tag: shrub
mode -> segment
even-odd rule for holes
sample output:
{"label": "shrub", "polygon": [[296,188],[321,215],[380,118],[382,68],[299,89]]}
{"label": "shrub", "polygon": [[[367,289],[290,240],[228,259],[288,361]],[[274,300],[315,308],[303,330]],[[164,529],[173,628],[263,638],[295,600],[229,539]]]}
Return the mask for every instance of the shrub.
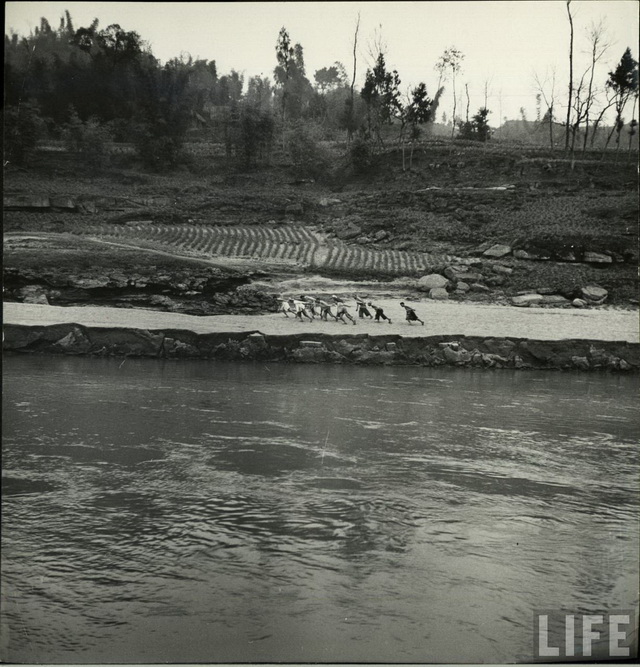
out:
{"label": "shrub", "polygon": [[17,106],[7,106],[4,112],[4,161],[22,165],[27,164],[33,153],[44,131],[45,125],[36,106],[29,103],[24,103]]}
{"label": "shrub", "polygon": [[307,123],[297,123],[287,134],[286,141],[289,154],[299,176],[309,178],[320,179],[329,175],[332,160],[329,151],[321,145],[322,133],[320,127]]}
{"label": "shrub", "polygon": [[136,126],[134,137],[135,148],[145,167],[160,172],[175,168],[185,157],[183,150],[183,137],[166,133],[163,129],[163,121],[154,124],[141,123]]}
{"label": "shrub", "polygon": [[69,115],[69,120],[65,125],[62,132],[62,138],[67,148],[71,152],[81,154],[88,164],[95,166],[105,165],[109,160],[109,145],[113,139],[111,131],[95,117],[91,117],[84,123],[72,106]]}
{"label": "shrub", "polygon": [[351,166],[356,174],[365,174],[370,171],[374,163],[374,157],[370,143],[363,138],[357,136],[350,145],[348,155]]}

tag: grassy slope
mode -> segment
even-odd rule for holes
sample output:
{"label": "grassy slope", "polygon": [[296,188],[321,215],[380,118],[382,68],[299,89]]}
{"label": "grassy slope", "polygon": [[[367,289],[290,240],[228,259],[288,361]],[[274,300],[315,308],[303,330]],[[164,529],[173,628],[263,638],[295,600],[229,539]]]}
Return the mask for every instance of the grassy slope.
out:
{"label": "grassy slope", "polygon": [[[376,243],[361,238],[353,240],[374,247],[465,254],[484,241],[553,247],[581,244],[594,250],[610,249],[628,255],[628,263],[605,268],[547,262],[520,262],[509,285],[512,290],[549,285],[597,283],[615,292],[615,302],[636,296],[634,256],[638,243],[637,227],[638,213],[635,165],[622,155],[617,162],[593,160],[578,163],[573,171],[559,156],[537,152],[525,154],[521,148],[434,145],[416,152],[411,172],[402,172],[400,153],[390,150],[366,175],[356,175],[341,167],[327,182],[295,184],[295,169],[276,165],[259,173],[237,174],[201,160],[194,171],[183,170],[167,175],[143,173],[130,164],[116,164],[104,170],[86,169],[70,156],[43,153],[29,170],[5,172],[5,192],[96,197],[169,197],[169,205],[138,207],[132,212],[66,213],[58,210],[39,213],[5,211],[5,230],[72,231],[80,226],[104,221],[148,218],[161,222],[214,222],[218,224],[279,223],[286,221],[285,209],[289,204],[302,203],[305,211],[300,222],[314,225],[331,234],[352,222],[366,238],[384,229],[390,237]],[[34,267],[61,263],[98,269],[145,265],[178,269],[183,260],[166,260],[140,252],[89,248],[78,242],[77,247],[20,248],[5,256],[5,263],[27,263]],[[317,205],[323,195],[338,198],[341,204],[326,208]],[[478,190],[499,185],[515,185],[509,192]]]}

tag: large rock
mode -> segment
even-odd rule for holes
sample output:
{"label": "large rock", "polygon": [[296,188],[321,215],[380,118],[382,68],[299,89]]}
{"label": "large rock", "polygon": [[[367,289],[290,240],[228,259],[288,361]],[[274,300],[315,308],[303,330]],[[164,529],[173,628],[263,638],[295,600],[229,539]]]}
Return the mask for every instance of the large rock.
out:
{"label": "large rock", "polygon": [[437,300],[447,300],[449,297],[447,290],[445,288],[437,287],[429,290],[429,298]]}
{"label": "large rock", "polygon": [[378,230],[374,235],[374,241],[378,242],[388,238],[389,237],[389,233],[385,230]]}
{"label": "large rock", "polygon": [[434,273],[421,277],[417,282],[417,288],[421,291],[429,292],[431,290],[437,288],[446,288],[450,281],[445,277],[439,274]]}
{"label": "large rock", "polygon": [[498,258],[503,257],[510,254],[512,250],[511,246],[500,244],[495,244],[483,252],[483,255],[487,257],[493,257]]}
{"label": "large rock", "polygon": [[588,302],[585,300],[577,298],[576,298],[572,300],[572,305],[577,308],[583,308],[587,306]]}
{"label": "large rock", "polygon": [[469,283],[471,283],[483,280],[483,275],[477,272],[470,271],[468,266],[460,265],[451,265],[446,267],[444,271],[445,276],[455,282],[462,281]]}
{"label": "large rock", "polygon": [[613,262],[613,258],[609,255],[597,252],[591,251],[585,251],[583,257],[583,261],[589,263],[597,263],[604,264]]}
{"label": "large rock", "polygon": [[511,298],[512,305],[520,307],[527,307],[533,304],[538,304],[542,302],[544,296],[537,294],[524,294],[526,295],[515,296]]}
{"label": "large rock", "polygon": [[45,292],[45,288],[39,285],[28,285],[17,290],[16,295],[19,299],[20,297],[24,303],[49,305],[49,302]]}
{"label": "large rock", "polygon": [[337,237],[341,239],[347,239],[354,238],[360,235],[362,231],[361,227],[353,223],[350,223],[345,226],[340,226],[335,232]]}
{"label": "large rock", "polygon": [[68,354],[85,354],[91,349],[92,345],[91,341],[90,341],[80,328],[74,327],[74,329],[65,336],[54,343],[54,347],[59,349]]}
{"label": "large rock", "polygon": [[542,303],[545,305],[562,306],[568,306],[570,303],[570,301],[564,297],[560,295],[554,294],[549,295],[543,295]]}
{"label": "large rock", "polygon": [[499,274],[504,275],[511,275],[513,272],[513,268],[499,264],[495,264],[491,266],[492,271]]}
{"label": "large rock", "polygon": [[582,287],[581,291],[582,297],[587,301],[594,304],[599,304],[604,302],[608,295],[607,290],[601,287],[593,285]]}

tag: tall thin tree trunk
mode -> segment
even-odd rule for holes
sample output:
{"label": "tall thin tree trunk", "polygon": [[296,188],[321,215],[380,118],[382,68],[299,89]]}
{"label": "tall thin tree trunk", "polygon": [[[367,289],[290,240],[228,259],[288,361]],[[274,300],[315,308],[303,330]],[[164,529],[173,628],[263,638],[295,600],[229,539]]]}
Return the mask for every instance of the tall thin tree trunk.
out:
{"label": "tall thin tree trunk", "polygon": [[350,88],[350,102],[347,133],[347,142],[350,143],[352,139],[353,133],[354,103],[354,88],[356,79],[357,65],[357,43],[360,19],[360,13],[358,13],[353,46],[353,76]]}
{"label": "tall thin tree trunk", "polygon": [[453,108],[452,127],[452,131],[451,138],[453,139],[455,132],[455,121],[456,115],[457,101],[455,83],[455,70],[452,77],[453,101]]}
{"label": "tall thin tree trunk", "polygon": [[465,83],[465,88],[467,101],[466,110],[466,122],[469,123],[469,115],[470,99],[469,94],[468,85],[469,84]]}
{"label": "tall thin tree trunk", "polygon": [[569,81],[568,98],[566,122],[565,133],[565,151],[567,151],[569,147],[570,131],[570,120],[572,103],[573,87],[573,47],[574,35],[573,18],[570,9],[571,0],[567,0],[566,5],[570,26],[570,37],[569,60]]}

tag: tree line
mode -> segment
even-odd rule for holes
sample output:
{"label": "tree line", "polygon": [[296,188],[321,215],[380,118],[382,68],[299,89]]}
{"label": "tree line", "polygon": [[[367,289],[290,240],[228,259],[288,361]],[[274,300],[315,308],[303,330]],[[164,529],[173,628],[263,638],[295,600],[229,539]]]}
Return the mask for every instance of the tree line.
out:
{"label": "tree line", "polygon": [[[276,38],[273,78],[256,76],[247,79],[236,70],[220,75],[215,62],[183,56],[161,64],[138,33],[113,24],[101,29],[97,18],[87,27],[75,27],[68,10],[55,30],[44,17],[29,36],[5,35],[4,159],[20,164],[27,161],[41,136],[64,140],[68,148],[94,162],[108,159],[109,142],[131,142],[145,166],[160,170],[175,167],[183,157],[183,145],[190,131],[223,145],[228,158],[245,170],[268,161],[275,148],[281,148],[296,165],[309,172],[322,170],[329,157],[322,151],[321,140],[346,138],[354,167],[364,169],[390,139],[402,147],[403,168],[411,168],[414,148],[422,133],[432,131],[446,84],[452,92],[451,136],[487,142],[491,135],[486,84],[484,105],[470,115],[469,90],[465,84],[467,102],[464,120],[458,113],[458,84],[465,55],[453,46],[445,51],[434,67],[439,76],[434,95],[429,95],[425,82],[403,92],[400,74],[388,66],[386,50],[380,40],[371,54],[372,67],[367,68],[362,88],[355,90],[359,20],[354,31],[352,77],[341,62],[335,62],[307,75],[302,45],[293,42],[284,26]],[[594,39],[592,65],[576,86],[571,82],[566,147],[574,150],[578,127],[592,127],[592,138],[605,111],[594,121],[594,68],[603,48]],[[610,72],[606,87],[615,110],[618,139],[623,125],[623,110],[630,99],[637,99],[638,65],[628,48],[616,69]],[[548,107],[542,122],[555,122],[555,92],[547,94],[547,84],[538,83]]]}

